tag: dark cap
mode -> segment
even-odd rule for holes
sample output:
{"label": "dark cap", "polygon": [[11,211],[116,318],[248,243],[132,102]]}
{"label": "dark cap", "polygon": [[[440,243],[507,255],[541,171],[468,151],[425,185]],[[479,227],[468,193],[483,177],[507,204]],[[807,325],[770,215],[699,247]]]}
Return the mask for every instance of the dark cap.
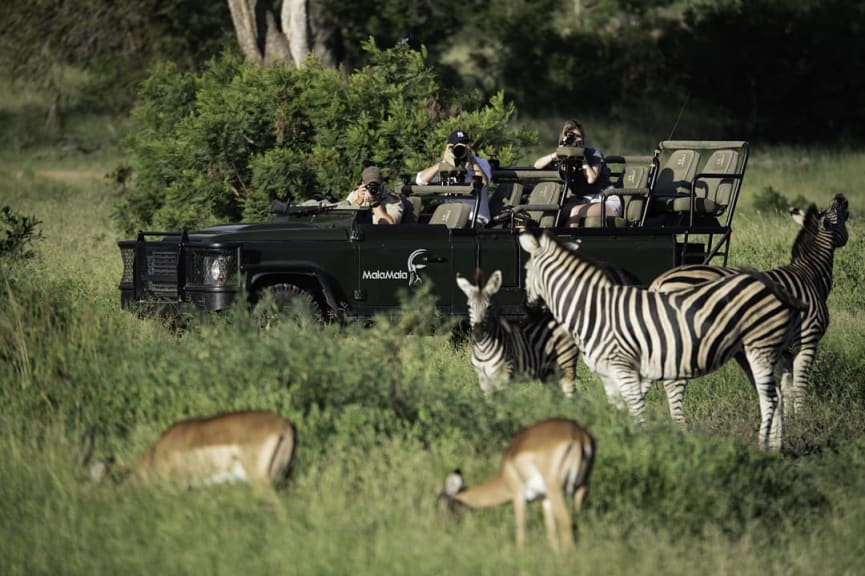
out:
{"label": "dark cap", "polygon": [[466,132],[462,130],[457,130],[452,132],[448,138],[447,143],[449,144],[466,143],[470,142],[470,139]]}
{"label": "dark cap", "polygon": [[362,177],[362,183],[365,185],[374,182],[378,183],[380,186],[382,183],[382,175],[381,171],[378,167],[374,166],[369,166],[363,170]]}

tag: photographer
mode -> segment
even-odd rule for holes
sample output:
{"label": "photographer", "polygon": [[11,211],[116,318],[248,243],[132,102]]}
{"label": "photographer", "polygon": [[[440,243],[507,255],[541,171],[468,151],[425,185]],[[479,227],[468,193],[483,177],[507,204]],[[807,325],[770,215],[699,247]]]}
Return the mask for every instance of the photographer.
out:
{"label": "photographer", "polygon": [[350,193],[346,199],[349,205],[362,207],[367,206],[372,207],[372,214],[373,224],[397,224],[401,222],[403,214],[402,200],[384,187],[381,170],[375,166],[369,166],[363,170],[361,185]]}
{"label": "photographer", "polygon": [[[487,160],[476,155],[472,149],[472,142],[464,130],[456,130],[449,136],[440,161],[418,172],[416,176],[416,182],[419,186],[442,182],[442,172],[454,172],[460,175],[461,180],[459,184],[470,184],[475,176],[479,176],[482,180],[481,195],[477,221],[482,225],[488,222],[490,218],[488,195],[488,186],[492,176],[491,166]],[[470,202],[474,207],[474,201],[469,198],[455,198],[447,201],[460,202]]]}
{"label": "photographer", "polygon": [[[602,193],[611,187],[609,172],[603,155],[600,150],[584,146],[584,132],[580,123],[574,120],[567,120],[564,124],[559,139],[559,146],[582,147],[584,155],[576,179],[570,182],[571,195],[562,213],[569,213],[568,226],[577,226],[582,218],[593,216],[600,216],[602,212]],[[608,196],[604,204],[605,216],[621,216],[622,204],[620,196]],[[559,159],[555,151],[537,159],[534,164],[535,169],[540,169],[557,167]]]}

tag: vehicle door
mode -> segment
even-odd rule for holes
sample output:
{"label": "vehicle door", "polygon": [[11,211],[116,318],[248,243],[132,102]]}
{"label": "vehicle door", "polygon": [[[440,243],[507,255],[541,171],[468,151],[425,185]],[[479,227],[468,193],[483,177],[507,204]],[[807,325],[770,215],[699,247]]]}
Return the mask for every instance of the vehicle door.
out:
{"label": "vehicle door", "polygon": [[422,287],[429,287],[436,296],[439,309],[446,314],[452,313],[453,295],[455,285],[450,231],[443,225],[418,224],[376,225],[359,225],[356,242],[357,250],[357,279],[353,307],[359,312],[369,314],[399,306],[401,293],[418,290]]}

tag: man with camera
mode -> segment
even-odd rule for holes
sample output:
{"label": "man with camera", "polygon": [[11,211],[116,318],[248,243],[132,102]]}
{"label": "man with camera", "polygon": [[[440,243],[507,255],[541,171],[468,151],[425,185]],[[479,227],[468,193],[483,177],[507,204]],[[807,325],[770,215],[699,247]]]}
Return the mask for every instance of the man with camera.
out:
{"label": "man with camera", "polygon": [[[575,169],[574,177],[569,184],[572,195],[563,212],[568,214],[568,225],[576,227],[581,219],[592,216],[600,216],[602,212],[602,193],[611,187],[609,172],[603,154],[597,149],[584,146],[584,132],[580,123],[574,120],[568,120],[564,123],[559,140],[559,147],[583,147],[583,157]],[[603,204],[603,211],[606,216],[619,216],[623,210],[620,196],[613,195],[607,197]],[[560,160],[559,155],[555,152],[542,156],[535,161],[534,168],[539,169],[558,167]],[[566,161],[574,161],[569,156]]]}
{"label": "man with camera", "polygon": [[[418,172],[416,176],[416,182],[419,186],[443,182],[443,175],[453,174],[458,181],[444,183],[461,184],[470,184],[475,176],[481,177],[482,185],[477,221],[481,226],[490,220],[488,193],[488,186],[492,177],[491,166],[487,160],[476,155],[472,149],[472,143],[466,132],[462,130],[456,130],[449,135],[440,161]],[[469,202],[474,208],[474,200],[470,198],[454,198],[447,201],[462,202]]]}
{"label": "man with camera", "polygon": [[346,199],[349,205],[361,207],[371,207],[373,224],[397,224],[402,221],[403,211],[402,200],[384,187],[381,170],[375,166],[369,166],[363,170],[361,185],[350,193]]}

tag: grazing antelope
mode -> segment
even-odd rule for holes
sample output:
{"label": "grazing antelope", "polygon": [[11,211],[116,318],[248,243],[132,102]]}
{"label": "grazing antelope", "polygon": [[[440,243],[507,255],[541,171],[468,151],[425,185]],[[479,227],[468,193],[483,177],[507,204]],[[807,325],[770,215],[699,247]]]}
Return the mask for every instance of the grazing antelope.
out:
{"label": "grazing antelope", "polygon": [[515,435],[503,457],[499,473],[488,482],[464,488],[462,474],[457,468],[446,479],[445,488],[440,497],[452,509],[462,506],[477,509],[500,505],[509,501],[513,503],[517,545],[522,547],[524,540],[526,503],[540,500],[542,504],[547,536],[555,549],[570,549],[573,545],[572,521],[565,499],[572,499],[575,511],[579,512],[588,487],[595,451],[594,438],[572,419],[551,418],[537,423]]}
{"label": "grazing antelope", "polygon": [[[238,482],[245,482],[260,490],[271,491],[284,483],[292,466],[296,444],[296,431],[292,424],[278,415],[264,411],[240,411],[204,418],[195,418],[177,422],[165,431],[156,442],[114,478],[135,483],[163,481],[190,486]],[[91,467],[91,477],[98,481],[107,469],[101,462]]]}

